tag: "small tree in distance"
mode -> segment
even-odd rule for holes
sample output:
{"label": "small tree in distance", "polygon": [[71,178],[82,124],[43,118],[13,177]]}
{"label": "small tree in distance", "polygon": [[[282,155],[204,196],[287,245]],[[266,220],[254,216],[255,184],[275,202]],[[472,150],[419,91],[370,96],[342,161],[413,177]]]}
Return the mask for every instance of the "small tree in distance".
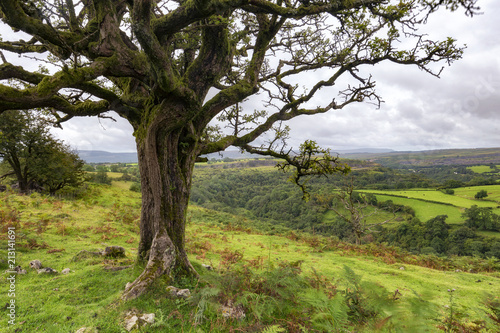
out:
{"label": "small tree in distance", "polygon": [[481,190],[477,192],[474,197],[476,198],[474,199],[482,199],[488,197],[488,194],[486,190]]}
{"label": "small tree in distance", "polygon": [[[417,30],[439,9],[456,10],[463,7],[469,16],[477,12],[476,0],[334,0],[291,1],[275,0],[95,0],[76,3],[72,0],[53,0],[39,1],[11,0],[0,2],[1,19],[9,26],[30,36],[0,43],[0,49],[21,55],[49,53],[54,69],[49,73],[28,70],[2,56],[0,79],[6,80],[0,86],[0,111],[15,109],[49,108],[62,124],[73,117],[102,116],[111,110],[131,122],[136,140],[141,178],[142,203],[138,260],[148,263],[143,272],[125,291],[123,298],[128,299],[141,295],[151,283],[160,276],[197,275],[185,252],[185,223],[194,163],[199,155],[222,151],[231,145],[249,152],[283,159],[282,169],[295,168],[293,179],[299,184],[300,178],[348,170],[313,141],[305,142],[296,154],[284,144],[290,132],[284,122],[300,116],[319,114],[343,108],[366,100],[379,105],[381,98],[376,92],[374,79],[360,70],[384,62],[415,66],[437,77],[443,66],[461,58],[463,51],[452,38],[433,40]],[[245,101],[250,97],[261,98],[261,110],[246,110]],[[324,79],[303,79],[320,69]],[[334,97],[326,100],[319,95],[320,90]],[[254,143],[263,136],[267,138],[262,145]]]}

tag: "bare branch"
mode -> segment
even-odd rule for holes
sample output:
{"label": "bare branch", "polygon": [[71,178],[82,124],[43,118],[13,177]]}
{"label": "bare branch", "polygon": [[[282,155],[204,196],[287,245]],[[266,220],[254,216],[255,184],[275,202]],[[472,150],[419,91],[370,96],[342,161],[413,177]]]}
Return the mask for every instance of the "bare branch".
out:
{"label": "bare branch", "polygon": [[368,223],[367,219],[372,216],[378,213],[377,209],[374,209],[369,213],[364,210],[370,206],[365,195],[354,191],[353,178],[351,177],[350,182],[336,193],[334,197],[341,203],[342,207],[345,211],[345,213],[340,210],[335,208],[331,208],[341,219],[350,224],[356,240],[356,244],[361,244],[362,236],[373,230],[373,228],[393,221],[396,217],[396,211],[392,211],[392,217],[380,222],[374,223]]}

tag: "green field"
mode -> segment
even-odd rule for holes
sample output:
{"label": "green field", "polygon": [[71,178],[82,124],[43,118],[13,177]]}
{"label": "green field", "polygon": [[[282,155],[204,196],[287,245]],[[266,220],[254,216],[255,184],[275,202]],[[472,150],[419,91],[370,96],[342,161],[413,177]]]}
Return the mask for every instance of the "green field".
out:
{"label": "green field", "polygon": [[[467,169],[479,174],[488,173],[494,173],[495,171],[487,165],[480,165],[478,166],[473,166],[467,167]],[[500,168],[500,165],[496,165],[497,168]]]}
{"label": "green field", "polygon": [[396,204],[408,206],[413,208],[416,214],[416,217],[422,221],[426,221],[430,219],[439,215],[448,215],[447,223],[452,224],[463,224],[463,219],[461,218],[462,208],[449,205],[447,205],[408,198],[399,197],[390,195],[376,194],[376,196],[379,202],[382,201],[392,200]]}
{"label": "green field", "polygon": [[492,208],[495,205],[500,207],[500,185],[487,185],[489,186],[484,186],[464,187],[455,189],[455,196],[466,198],[470,200],[478,201],[474,199],[474,195],[481,190],[487,190],[488,196],[482,201],[487,202],[492,201],[490,203]]}
{"label": "green field", "polygon": [[[435,189],[425,190],[418,189],[414,190],[406,190],[402,191],[398,190],[389,190],[383,191],[363,190],[359,192],[396,196],[413,199],[417,199],[432,202],[447,204],[464,208],[469,208],[473,205],[476,205],[480,207],[496,207],[499,203],[489,201],[489,199],[500,198],[500,185],[492,185],[488,186],[482,186],[463,188],[454,189],[456,195],[449,195]],[[474,199],[474,195],[479,191],[485,189],[490,194],[487,198],[488,200],[478,200]]]}
{"label": "green field", "polygon": [[[487,186],[480,186],[454,189],[455,195],[449,195],[435,189],[393,190],[376,191],[372,190],[362,190],[359,192],[372,193],[377,196],[378,201],[382,201],[391,200],[395,203],[412,207],[415,211],[418,218],[423,221],[439,215],[448,215],[447,222],[451,224],[461,224],[463,221],[461,214],[465,208],[470,208],[473,204],[482,207],[491,207],[496,214],[500,213],[499,203],[496,201],[500,199],[500,185],[491,185]],[[480,200],[474,199],[474,195],[481,190],[486,190],[489,196],[484,200]]]}

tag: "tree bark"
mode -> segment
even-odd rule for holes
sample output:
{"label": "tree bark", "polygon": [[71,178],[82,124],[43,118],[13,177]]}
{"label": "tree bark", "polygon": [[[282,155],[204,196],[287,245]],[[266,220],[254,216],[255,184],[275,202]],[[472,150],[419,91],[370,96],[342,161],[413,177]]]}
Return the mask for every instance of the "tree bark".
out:
{"label": "tree bark", "polygon": [[197,139],[191,132],[188,125],[184,124],[182,128],[171,125],[171,112],[169,116],[158,116],[143,129],[142,135],[136,130],[136,138],[141,179],[142,205],[140,228],[140,242],[138,250],[138,258],[140,262],[147,262],[144,272],[130,285],[126,289],[122,298],[127,299],[135,298],[145,292],[150,284],[159,276],[166,275],[172,280],[175,276],[198,275],[189,261],[185,249],[185,236],[186,214],[189,199],[193,169],[197,153]]}

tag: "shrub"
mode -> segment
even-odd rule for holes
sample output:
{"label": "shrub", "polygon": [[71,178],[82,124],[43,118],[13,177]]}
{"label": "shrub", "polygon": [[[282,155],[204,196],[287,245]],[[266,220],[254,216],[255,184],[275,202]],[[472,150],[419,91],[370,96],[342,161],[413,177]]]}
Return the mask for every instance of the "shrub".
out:
{"label": "shrub", "polygon": [[129,190],[135,192],[141,192],[141,184],[136,182],[135,182],[130,186]]}
{"label": "shrub", "polygon": [[488,195],[487,191],[486,190],[482,190],[478,192],[474,195],[475,199],[482,199],[487,197]]}
{"label": "shrub", "polygon": [[98,170],[97,173],[95,173],[91,174],[90,179],[91,182],[101,184],[111,185],[111,180],[108,176],[106,171],[101,169],[102,170]]}

